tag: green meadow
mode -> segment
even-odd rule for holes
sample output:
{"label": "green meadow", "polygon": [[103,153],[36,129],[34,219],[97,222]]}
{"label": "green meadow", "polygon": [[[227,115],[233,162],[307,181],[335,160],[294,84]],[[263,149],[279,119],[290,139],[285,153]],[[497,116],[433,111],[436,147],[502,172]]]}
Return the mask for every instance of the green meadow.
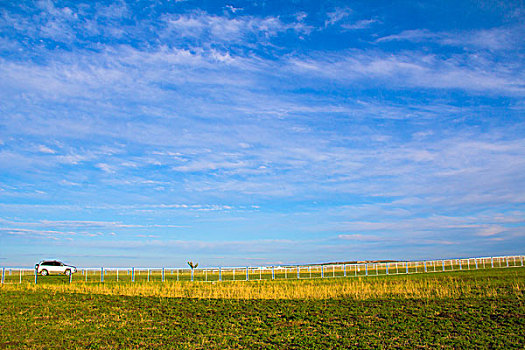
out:
{"label": "green meadow", "polygon": [[40,280],[37,286],[29,282],[5,284],[0,288],[0,348],[17,349],[125,349],[129,348],[152,349],[221,349],[262,348],[267,349],[386,348],[478,348],[523,349],[525,345],[525,309],[523,301],[525,269],[518,267],[505,269],[468,270],[449,272],[405,275],[280,281],[207,282],[140,282],[68,283],[67,277],[55,276]]}

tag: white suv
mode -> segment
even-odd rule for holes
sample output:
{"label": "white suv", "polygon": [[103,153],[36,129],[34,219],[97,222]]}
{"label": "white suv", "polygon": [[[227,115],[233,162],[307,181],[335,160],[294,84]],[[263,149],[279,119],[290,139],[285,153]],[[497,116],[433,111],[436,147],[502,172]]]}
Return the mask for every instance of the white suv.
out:
{"label": "white suv", "polygon": [[36,270],[37,268],[37,273],[41,274],[42,276],[46,276],[50,274],[61,274],[70,275],[77,272],[77,268],[73,266],[67,265],[59,261],[41,261],[40,263],[35,265]]}

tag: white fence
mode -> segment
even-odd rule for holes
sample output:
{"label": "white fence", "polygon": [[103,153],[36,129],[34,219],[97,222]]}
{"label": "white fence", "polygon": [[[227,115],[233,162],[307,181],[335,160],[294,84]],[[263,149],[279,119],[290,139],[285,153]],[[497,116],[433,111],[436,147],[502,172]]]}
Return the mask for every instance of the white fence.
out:
{"label": "white fence", "polygon": [[71,283],[130,282],[162,282],[191,281],[214,282],[264,280],[359,277],[421,273],[432,273],[479,269],[523,267],[525,257],[521,255],[513,256],[487,257],[412,261],[366,262],[343,264],[334,264],[243,267],[209,267],[196,269],[168,267],[160,268],[102,268],[79,268],[77,273],[68,277],[63,275],[38,276],[34,268],[13,268],[7,267],[1,268],[1,283],[62,283],[67,282]]}

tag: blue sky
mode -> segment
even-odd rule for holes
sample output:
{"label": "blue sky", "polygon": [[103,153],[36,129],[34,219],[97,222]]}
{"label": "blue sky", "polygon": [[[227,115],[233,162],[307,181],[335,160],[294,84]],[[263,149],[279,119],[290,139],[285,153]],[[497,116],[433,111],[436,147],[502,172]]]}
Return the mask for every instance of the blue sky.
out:
{"label": "blue sky", "polygon": [[238,266],[371,259],[420,259],[524,253],[525,243],[525,20],[523,3],[509,1],[290,1],[179,1],[88,2],[0,1],[0,266],[31,265],[43,258],[56,258],[82,266],[183,266],[187,260],[199,261],[202,266]]}

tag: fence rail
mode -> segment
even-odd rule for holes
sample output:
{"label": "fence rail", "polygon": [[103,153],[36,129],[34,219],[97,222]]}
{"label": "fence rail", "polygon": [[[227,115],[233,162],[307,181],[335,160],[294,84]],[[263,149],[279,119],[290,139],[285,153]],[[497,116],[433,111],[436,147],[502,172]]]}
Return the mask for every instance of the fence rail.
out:
{"label": "fence rail", "polygon": [[466,270],[519,267],[523,267],[525,256],[521,255],[509,256],[429,260],[416,261],[368,262],[345,264],[291,265],[285,266],[209,267],[196,269],[168,267],[160,268],[105,268],[101,267],[93,268],[79,268],[77,273],[68,277],[54,276],[39,276],[34,268],[18,268],[4,267],[0,269],[1,277],[1,284],[8,283],[35,283],[51,281],[65,281],[70,283],[149,282],[200,281],[204,282],[266,280],[358,277],[423,273],[433,273]]}

